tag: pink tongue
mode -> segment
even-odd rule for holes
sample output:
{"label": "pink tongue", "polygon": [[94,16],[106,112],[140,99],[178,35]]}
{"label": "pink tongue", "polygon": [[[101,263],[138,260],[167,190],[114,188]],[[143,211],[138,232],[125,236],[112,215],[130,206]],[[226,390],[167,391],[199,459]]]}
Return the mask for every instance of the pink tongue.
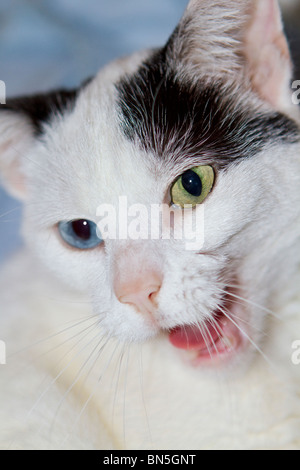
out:
{"label": "pink tongue", "polygon": [[171,344],[177,348],[181,349],[190,350],[203,350],[208,349],[209,346],[217,341],[220,335],[212,325],[207,324],[202,328],[203,332],[201,332],[200,328],[196,326],[181,326],[175,328],[170,332],[169,337]]}

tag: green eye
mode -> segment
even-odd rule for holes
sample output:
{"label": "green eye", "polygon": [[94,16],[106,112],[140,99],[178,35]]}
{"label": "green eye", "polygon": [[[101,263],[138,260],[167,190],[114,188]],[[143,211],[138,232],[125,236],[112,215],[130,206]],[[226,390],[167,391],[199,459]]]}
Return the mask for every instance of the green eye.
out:
{"label": "green eye", "polygon": [[171,188],[171,200],[173,204],[183,207],[185,205],[192,205],[193,207],[204,202],[211,190],[213,186],[215,178],[214,169],[210,166],[200,166],[195,168],[194,168],[187,171],[177,179]]}

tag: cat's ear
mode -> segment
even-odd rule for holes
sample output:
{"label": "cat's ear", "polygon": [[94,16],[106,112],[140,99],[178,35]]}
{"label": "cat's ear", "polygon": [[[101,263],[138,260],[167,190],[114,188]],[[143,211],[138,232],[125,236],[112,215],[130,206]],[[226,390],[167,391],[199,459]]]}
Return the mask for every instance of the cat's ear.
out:
{"label": "cat's ear", "polygon": [[30,158],[30,151],[43,131],[43,126],[54,114],[63,112],[66,108],[71,106],[76,96],[76,90],[66,91],[66,89],[45,94],[41,94],[28,97],[11,99],[7,101],[5,105],[0,105],[0,181],[10,194],[17,198],[22,200],[26,198],[26,184],[24,174],[22,170],[26,159]]}
{"label": "cat's ear", "polygon": [[246,69],[253,87],[259,94],[264,99],[276,108],[283,109],[292,102],[291,99],[290,87],[292,76],[292,63],[290,55],[289,48],[283,29],[283,24],[280,9],[277,0],[256,0],[253,11],[250,24],[245,37],[245,45]]}
{"label": "cat's ear", "polygon": [[26,196],[26,191],[24,179],[21,168],[24,156],[30,149],[34,142],[34,129],[30,122],[30,120],[21,113],[20,114],[2,110],[0,106],[0,181],[4,187],[10,194],[19,199],[24,199]]}
{"label": "cat's ear", "polygon": [[169,42],[169,50],[181,68],[182,72],[190,74],[194,77],[206,75],[213,80],[227,76],[229,80],[238,78],[251,86],[254,91],[264,100],[276,108],[284,108],[291,103],[290,92],[290,84],[292,73],[292,65],[288,45],[283,29],[281,14],[277,0],[191,0],[180,23]]}

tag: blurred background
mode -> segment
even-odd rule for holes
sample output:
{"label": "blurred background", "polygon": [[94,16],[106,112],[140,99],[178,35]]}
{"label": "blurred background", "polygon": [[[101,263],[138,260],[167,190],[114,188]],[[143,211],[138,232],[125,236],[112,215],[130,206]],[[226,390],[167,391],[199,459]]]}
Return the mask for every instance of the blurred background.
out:
{"label": "blurred background", "polygon": [[[0,0],[0,80],[5,81],[7,97],[44,91],[58,87],[72,87],[78,85],[81,81],[97,72],[99,68],[111,60],[141,49],[164,44],[174,29],[189,0]],[[0,264],[22,243],[19,234],[21,207],[17,200],[10,198],[0,187]],[[300,0],[281,0],[289,7],[286,12],[286,29],[291,41],[294,57],[298,60],[300,52]],[[295,73],[300,79],[300,70]]]}

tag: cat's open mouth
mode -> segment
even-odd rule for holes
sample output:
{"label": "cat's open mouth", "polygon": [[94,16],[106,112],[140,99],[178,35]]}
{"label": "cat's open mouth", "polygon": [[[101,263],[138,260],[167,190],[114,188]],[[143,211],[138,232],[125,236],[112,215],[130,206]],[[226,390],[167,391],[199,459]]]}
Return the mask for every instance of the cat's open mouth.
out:
{"label": "cat's open mouth", "polygon": [[237,306],[226,298],[223,305],[214,313],[210,319],[193,325],[183,325],[172,328],[169,332],[169,339],[172,345],[177,348],[187,352],[188,360],[194,365],[199,365],[207,363],[211,363],[216,364],[230,359],[241,347],[245,343],[246,337],[243,328],[240,327],[237,315]]}

